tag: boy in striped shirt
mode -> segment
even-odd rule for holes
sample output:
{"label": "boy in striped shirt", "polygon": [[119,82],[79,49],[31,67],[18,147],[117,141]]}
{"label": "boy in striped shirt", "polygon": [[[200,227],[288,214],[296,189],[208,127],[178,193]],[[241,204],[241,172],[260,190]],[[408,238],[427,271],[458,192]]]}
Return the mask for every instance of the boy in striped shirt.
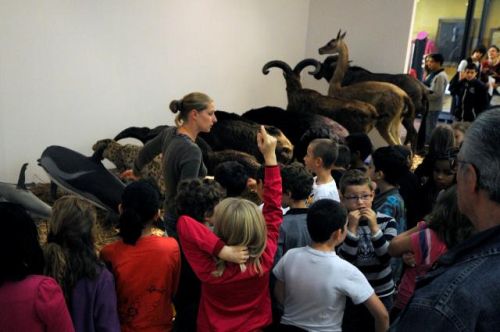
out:
{"label": "boy in striped shirt", "polygon": [[[339,255],[360,269],[386,307],[389,312],[393,302],[392,297],[395,287],[390,263],[391,257],[388,253],[389,242],[397,235],[397,225],[395,219],[382,213],[375,212],[372,208],[372,204],[374,197],[374,186],[368,175],[358,170],[350,170],[345,173],[340,182],[340,196],[341,202],[348,211],[347,237],[338,250]],[[342,327],[344,332],[355,331],[374,331],[374,321],[365,306],[357,306],[347,303]]]}

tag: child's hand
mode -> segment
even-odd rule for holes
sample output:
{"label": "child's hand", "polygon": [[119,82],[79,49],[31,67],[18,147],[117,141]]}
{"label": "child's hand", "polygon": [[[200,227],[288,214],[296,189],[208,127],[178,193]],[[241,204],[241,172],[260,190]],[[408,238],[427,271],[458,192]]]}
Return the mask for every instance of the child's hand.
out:
{"label": "child's hand", "polygon": [[370,208],[362,208],[361,210],[360,208],[361,218],[362,218],[367,220],[368,224],[369,227],[373,235],[374,234],[379,230],[379,227],[377,223],[376,215],[375,211]]}
{"label": "child's hand", "polygon": [[238,264],[244,264],[248,260],[249,256],[248,248],[245,246],[229,246],[225,245],[219,253],[218,257],[223,260],[226,261]]}
{"label": "child's hand", "polygon": [[351,233],[355,234],[357,233],[357,229],[359,224],[359,220],[361,216],[361,214],[360,210],[353,210],[348,213],[348,229]]}
{"label": "child's hand", "polygon": [[407,252],[402,255],[402,259],[405,264],[411,267],[415,267],[416,266],[416,262],[414,254],[411,252]]}
{"label": "child's hand", "polygon": [[257,144],[259,149],[264,157],[266,167],[267,166],[272,166],[277,165],[277,163],[275,151],[277,143],[277,139],[274,137],[268,134],[264,127],[265,126],[260,126],[259,132],[257,134]]}

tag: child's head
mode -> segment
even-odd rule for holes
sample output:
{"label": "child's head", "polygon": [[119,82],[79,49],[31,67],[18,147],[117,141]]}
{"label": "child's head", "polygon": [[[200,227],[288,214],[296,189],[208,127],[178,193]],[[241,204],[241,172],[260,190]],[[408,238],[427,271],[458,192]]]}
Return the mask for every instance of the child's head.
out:
{"label": "child's head", "polygon": [[255,181],[256,185],[255,186],[255,190],[260,200],[263,200],[263,194],[265,171],[265,166],[261,166],[257,171],[255,177]]}
{"label": "child's head", "polygon": [[473,50],[471,58],[475,61],[480,61],[485,55],[487,51],[485,46],[481,45]]}
{"label": "child's head", "polygon": [[381,182],[385,182],[391,185],[396,186],[401,178],[407,170],[407,160],[395,146],[387,146],[376,149],[372,156],[372,161],[369,167],[369,175],[372,180],[378,183]]}
{"label": "child's head", "polygon": [[305,165],[310,171],[315,172],[321,169],[332,169],[337,158],[338,152],[338,144],[330,139],[321,138],[319,139],[315,139],[309,143],[307,150],[306,156],[304,158]]}
{"label": "child's head", "polygon": [[314,180],[312,174],[301,164],[297,162],[282,167],[281,172],[282,180],[283,196],[283,200],[286,206],[290,202],[285,202],[285,200],[289,200],[298,201],[305,200],[311,195]]}
{"label": "child's head", "polygon": [[466,239],[472,234],[474,228],[468,218],[459,211],[458,205],[456,185],[453,185],[444,192],[440,194],[432,211],[425,219],[428,223],[429,228],[435,231],[440,239],[445,242],[449,249]]}
{"label": "child's head", "polygon": [[[256,272],[261,273],[260,258],[266,246],[267,231],[265,221],[261,211],[254,203],[244,199],[238,198],[226,198],[219,203],[215,208],[213,218],[214,228],[214,232],[227,246],[244,246],[248,247],[250,258],[248,263],[252,264]],[[219,276],[223,273],[225,266],[224,261],[218,259],[217,265],[217,269],[214,274]]]}
{"label": "child's head", "polygon": [[[312,241],[316,243],[323,243],[329,240],[334,232],[339,230],[345,235],[344,231],[345,229],[347,218],[347,210],[337,202],[330,199],[320,199],[312,204],[309,208],[307,214],[307,228]],[[341,238],[343,241],[344,237]]]}
{"label": "child's head", "polygon": [[2,266],[0,270],[0,287],[4,282],[11,281],[19,281],[32,274],[42,274],[44,266],[44,257],[39,243],[37,229],[34,222],[21,205],[8,202],[0,202],[0,219],[2,223],[2,230],[0,233],[0,259]]}
{"label": "child's head", "polygon": [[346,143],[350,150],[351,154],[351,166],[355,168],[359,167],[359,166],[363,165],[364,161],[370,156],[373,150],[373,146],[370,139],[367,134],[361,133],[354,133],[349,135],[346,139]]}
{"label": "child's head", "polygon": [[433,156],[445,153],[456,145],[454,133],[450,125],[437,125],[432,132],[431,137],[429,143],[429,148],[428,155]]}
{"label": "child's head", "polygon": [[433,179],[437,190],[447,189],[456,183],[456,175],[457,167],[455,161],[458,153],[458,149],[452,148],[447,151],[447,152],[436,155],[434,160],[433,175]]}
{"label": "child's head", "polygon": [[160,197],[158,189],[154,185],[147,181],[143,180],[139,180],[128,185],[124,190],[121,203],[119,208],[120,212],[119,227],[119,235],[126,244],[134,245],[141,236],[143,231],[147,226],[152,224],[159,217]]}
{"label": "child's head", "polygon": [[406,161],[407,170],[410,170],[412,167],[413,152],[412,151],[408,146],[400,145],[396,145],[394,146],[393,146],[403,157]]}
{"label": "child's head", "polygon": [[455,143],[455,147],[459,148],[461,145],[464,139],[466,131],[470,127],[471,123],[469,122],[456,122],[452,124],[452,128],[454,133]]}
{"label": "child's head", "polygon": [[246,188],[249,177],[243,165],[237,161],[227,161],[220,164],[215,168],[214,173],[214,178],[225,190],[226,188],[227,197],[235,197],[240,196]]}
{"label": "child's head", "polygon": [[466,80],[470,81],[476,78],[477,74],[477,68],[475,64],[471,63],[468,63],[464,70],[465,78]]}
{"label": "child's head", "polygon": [[178,215],[187,215],[200,222],[208,222],[212,216],[215,207],[224,197],[224,190],[220,184],[216,181],[207,179],[194,178],[181,181],[178,186],[177,194],[175,199],[177,212]]}
{"label": "child's head", "polygon": [[90,248],[94,251],[94,231],[96,220],[96,211],[93,205],[79,197],[68,195],[60,198],[55,202],[52,208],[52,217],[49,219],[47,240],[48,244],[55,243],[69,251],[78,251],[84,248]]}
{"label": "child's head", "polygon": [[367,174],[359,170],[348,170],[342,177],[340,181],[340,196],[342,204],[350,211],[356,210],[367,207],[371,208],[374,196],[374,185]]}
{"label": "child's head", "polygon": [[96,218],[96,209],[88,202],[75,196],[63,196],[54,203],[51,216],[48,227],[47,243],[44,249],[46,263],[44,274],[48,275],[57,280],[60,285],[67,300],[71,299],[71,292],[77,281],[84,277],[92,278],[96,276],[99,263],[95,248],[94,238]]}
{"label": "child's head", "polygon": [[336,160],[335,165],[338,168],[344,169],[344,170],[348,169],[351,162],[351,152],[348,146],[346,145],[340,144],[338,147],[338,155]]}

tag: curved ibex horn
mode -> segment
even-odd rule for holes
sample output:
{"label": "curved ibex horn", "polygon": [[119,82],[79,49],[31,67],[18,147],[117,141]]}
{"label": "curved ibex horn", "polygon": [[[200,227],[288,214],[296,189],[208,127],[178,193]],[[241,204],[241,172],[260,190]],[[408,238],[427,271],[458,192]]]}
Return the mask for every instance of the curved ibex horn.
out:
{"label": "curved ibex horn", "polygon": [[296,75],[300,75],[301,72],[305,67],[310,66],[315,66],[314,70],[308,72],[309,74],[314,75],[318,74],[321,69],[321,64],[318,60],[310,58],[308,58],[301,61],[297,64],[293,70],[293,71]]}
{"label": "curved ibex horn", "polygon": [[264,75],[267,75],[269,73],[269,69],[273,67],[276,67],[281,69],[286,73],[284,74],[288,74],[292,73],[292,70],[290,66],[286,63],[280,60],[272,60],[274,61],[270,61],[263,66],[262,71]]}

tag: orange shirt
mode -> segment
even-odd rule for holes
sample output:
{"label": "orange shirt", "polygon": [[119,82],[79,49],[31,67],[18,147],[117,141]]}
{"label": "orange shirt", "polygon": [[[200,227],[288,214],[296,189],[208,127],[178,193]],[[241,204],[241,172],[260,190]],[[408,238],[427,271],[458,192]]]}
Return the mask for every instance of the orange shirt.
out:
{"label": "orange shirt", "polygon": [[127,245],[120,240],[104,247],[101,252],[101,257],[110,267],[115,277],[117,290],[118,306],[121,327],[123,332],[134,331],[170,331],[172,327],[173,310],[172,303],[173,296],[177,288],[180,272],[180,253],[178,244],[174,238],[151,236],[147,236],[139,239],[135,245]]}

